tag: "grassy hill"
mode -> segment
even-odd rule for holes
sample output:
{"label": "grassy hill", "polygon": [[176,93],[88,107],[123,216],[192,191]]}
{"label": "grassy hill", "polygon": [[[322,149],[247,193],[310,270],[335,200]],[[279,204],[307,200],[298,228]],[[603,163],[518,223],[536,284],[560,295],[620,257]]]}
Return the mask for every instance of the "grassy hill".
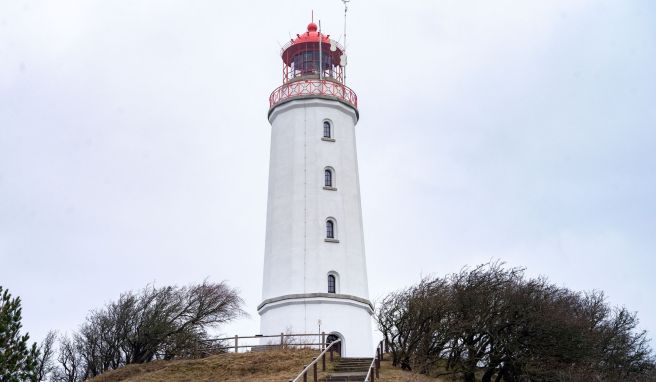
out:
{"label": "grassy hill", "polygon": [[[239,353],[241,354],[227,353],[213,356],[202,359],[166,361],[157,361],[145,364],[130,365],[101,375],[89,381],[94,382],[154,382],[164,381],[171,382],[194,381],[219,382],[244,382],[248,381],[271,382],[286,382],[297,375],[305,365],[318,355],[318,351],[306,349],[283,349],[261,352]],[[389,362],[383,362],[380,382],[438,382],[438,380],[390,368]]]}

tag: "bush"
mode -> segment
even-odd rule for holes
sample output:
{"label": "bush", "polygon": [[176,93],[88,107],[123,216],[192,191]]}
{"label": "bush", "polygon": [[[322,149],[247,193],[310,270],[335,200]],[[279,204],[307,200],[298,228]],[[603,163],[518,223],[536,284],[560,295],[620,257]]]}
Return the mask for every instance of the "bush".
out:
{"label": "bush", "polygon": [[54,374],[54,381],[76,382],[128,364],[149,362],[156,359],[166,359],[198,357],[217,351],[217,345],[209,340],[208,329],[230,321],[244,314],[242,307],[243,301],[235,290],[230,288],[224,283],[204,283],[187,287],[167,287],[157,288],[151,285],[138,293],[130,292],[122,294],[118,300],[110,303],[100,310],[92,311],[77,333],[70,338],[65,336],[60,339],[58,359],[60,366]]}
{"label": "bush", "polygon": [[636,315],[623,308],[613,308],[608,305],[602,292],[580,293],[550,284],[546,278],[526,279],[521,268],[505,269],[501,263],[490,263],[444,277],[427,278],[412,287],[388,295],[381,303],[377,311],[378,326],[384,336],[392,355],[394,365],[431,375],[453,375],[469,382],[516,381],[654,381],[654,361],[645,332],[636,330],[638,323]]}

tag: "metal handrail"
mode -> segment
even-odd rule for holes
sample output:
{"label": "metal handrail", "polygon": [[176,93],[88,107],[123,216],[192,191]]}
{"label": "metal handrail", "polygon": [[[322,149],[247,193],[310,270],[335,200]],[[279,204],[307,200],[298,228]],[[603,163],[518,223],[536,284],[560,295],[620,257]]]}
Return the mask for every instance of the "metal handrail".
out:
{"label": "metal handrail", "polygon": [[317,363],[322,356],[325,357],[326,352],[330,349],[336,344],[341,342],[341,339],[337,339],[329,344],[316,358],[299,373],[297,377],[292,380],[288,380],[291,382],[297,382],[309,371],[310,367],[311,367]]}
{"label": "metal handrail", "polygon": [[374,371],[377,379],[379,376],[380,362],[383,356],[383,340],[381,340],[378,345],[376,349],[376,354],[371,363],[367,374],[365,378],[364,382],[374,382]]}
{"label": "metal handrail", "polygon": [[[346,51],[345,50],[344,46],[338,42],[332,39],[329,39],[329,41],[328,45],[333,45],[339,50],[342,52]],[[281,47],[281,49],[280,54],[283,55],[286,50],[290,47],[295,44],[294,41],[295,40],[291,40]],[[327,37],[330,35],[321,34],[323,35],[321,36]],[[314,43],[318,43],[318,41]]]}

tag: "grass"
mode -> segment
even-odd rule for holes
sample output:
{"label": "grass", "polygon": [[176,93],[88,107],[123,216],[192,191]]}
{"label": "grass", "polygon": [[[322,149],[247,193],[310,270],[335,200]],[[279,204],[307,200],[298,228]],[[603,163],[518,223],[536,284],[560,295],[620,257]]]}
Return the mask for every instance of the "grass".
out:
{"label": "grass", "polygon": [[410,372],[404,371],[399,368],[393,367],[390,360],[391,356],[386,354],[381,363],[380,378],[375,381],[386,382],[446,382],[443,379],[427,377],[427,376]]}
{"label": "grass", "polygon": [[90,380],[92,382],[150,382],[161,381],[180,382],[184,381],[233,382],[258,381],[267,382],[285,382],[294,377],[302,370],[303,366],[311,362],[312,358],[318,356],[318,351],[307,349],[279,349],[261,352],[236,353],[226,353],[201,359],[166,361],[157,361],[145,364],[135,364],[105,373]]}
{"label": "grass", "polygon": [[[90,380],[90,382],[157,382],[164,381],[171,382],[194,381],[217,382],[244,382],[248,381],[269,382],[286,382],[297,375],[312,359],[318,355],[318,351],[309,349],[278,349],[261,352],[235,353],[221,354],[201,359],[165,361],[157,361],[149,363],[129,365],[119,369],[105,373]],[[392,367],[388,357],[381,363],[380,378],[376,381],[385,382],[443,382],[443,380],[428,377],[404,371]],[[307,381],[313,381],[310,373]],[[319,373],[319,378],[323,377],[323,373]]]}

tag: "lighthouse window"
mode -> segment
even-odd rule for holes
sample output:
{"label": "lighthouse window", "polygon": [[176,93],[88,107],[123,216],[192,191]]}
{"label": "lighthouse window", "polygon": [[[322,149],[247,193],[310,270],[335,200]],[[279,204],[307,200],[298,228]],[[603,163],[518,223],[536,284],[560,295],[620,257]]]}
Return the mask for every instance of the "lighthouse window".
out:
{"label": "lighthouse window", "polygon": [[325,172],[325,187],[333,187],[333,175],[331,170],[330,169],[326,169]]}
{"label": "lighthouse window", "polygon": [[331,125],[329,121],[324,121],[323,124],[323,137],[326,138],[331,138]]}
{"label": "lighthouse window", "polygon": [[334,275],[328,275],[328,293],[336,293],[336,280]]}
{"label": "lighthouse window", "polygon": [[304,74],[313,73],[317,72],[318,61],[314,56],[314,52],[310,51],[311,52],[305,52],[303,55],[303,68],[302,70]]}
{"label": "lighthouse window", "polygon": [[334,239],[335,238],[334,231],[334,222],[331,220],[327,220],[326,223],[326,238],[330,239]]}

